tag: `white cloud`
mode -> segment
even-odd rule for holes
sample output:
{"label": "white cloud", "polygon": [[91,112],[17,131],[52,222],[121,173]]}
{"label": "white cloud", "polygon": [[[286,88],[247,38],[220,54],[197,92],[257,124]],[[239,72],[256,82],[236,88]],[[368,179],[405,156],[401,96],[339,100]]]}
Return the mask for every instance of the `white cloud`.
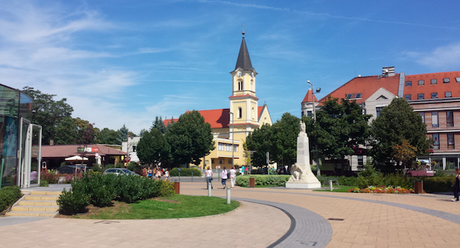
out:
{"label": "white cloud", "polygon": [[412,52],[408,52],[402,53],[420,64],[428,67],[448,69],[458,69],[458,65],[460,64],[460,43],[456,43],[458,44],[454,44],[437,48],[431,52],[425,53]]}

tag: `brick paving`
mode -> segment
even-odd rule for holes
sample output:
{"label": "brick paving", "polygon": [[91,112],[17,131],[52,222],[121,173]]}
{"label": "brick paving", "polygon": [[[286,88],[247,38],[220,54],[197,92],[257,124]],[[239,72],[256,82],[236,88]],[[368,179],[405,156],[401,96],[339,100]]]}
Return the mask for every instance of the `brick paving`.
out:
{"label": "brick paving", "polygon": [[[449,202],[451,196],[436,195],[356,194],[325,192],[307,190],[276,188],[243,188],[235,187],[231,193],[232,197],[243,200],[241,208],[229,213],[211,217],[165,220],[114,220],[110,221],[92,220],[59,219],[47,218],[27,223],[13,223],[1,226],[4,218],[0,218],[0,247],[460,247],[460,203]],[[181,194],[207,195],[204,182],[181,182]],[[222,189],[213,189],[213,196],[225,197],[226,192]]]}

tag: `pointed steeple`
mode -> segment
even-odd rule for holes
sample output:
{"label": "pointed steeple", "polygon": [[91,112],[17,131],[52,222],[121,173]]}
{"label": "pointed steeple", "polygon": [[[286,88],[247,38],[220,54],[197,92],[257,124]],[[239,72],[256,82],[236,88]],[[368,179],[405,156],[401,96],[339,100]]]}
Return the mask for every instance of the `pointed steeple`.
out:
{"label": "pointed steeple", "polygon": [[243,29],[243,33],[242,42],[240,48],[238,57],[237,62],[235,68],[235,70],[239,68],[243,69],[244,70],[254,70],[250,59],[249,52],[248,52],[244,36],[245,33]]}

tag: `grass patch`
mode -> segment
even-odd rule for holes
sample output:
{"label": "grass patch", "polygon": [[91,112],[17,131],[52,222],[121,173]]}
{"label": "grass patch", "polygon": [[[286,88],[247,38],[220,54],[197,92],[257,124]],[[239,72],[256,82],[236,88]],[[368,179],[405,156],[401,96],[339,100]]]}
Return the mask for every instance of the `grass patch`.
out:
{"label": "grass patch", "polygon": [[114,202],[114,206],[102,208],[90,207],[87,213],[72,216],[72,218],[89,219],[158,219],[181,218],[196,217],[220,214],[228,212],[238,207],[240,203],[232,200],[230,204],[226,204],[226,199],[216,197],[198,196],[179,195],[173,194],[172,196],[143,200],[136,203],[129,204],[121,202]]}
{"label": "grass patch", "polygon": [[[350,189],[357,188],[357,186],[339,186],[341,187],[335,188],[334,187],[332,192],[347,192]],[[331,189],[318,189],[313,191],[324,191],[331,192],[330,190]]]}

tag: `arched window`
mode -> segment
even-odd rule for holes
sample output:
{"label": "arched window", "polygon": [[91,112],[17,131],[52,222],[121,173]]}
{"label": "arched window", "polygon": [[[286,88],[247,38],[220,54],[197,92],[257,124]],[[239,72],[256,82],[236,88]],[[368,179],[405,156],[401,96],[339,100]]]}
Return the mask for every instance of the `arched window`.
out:
{"label": "arched window", "polygon": [[238,118],[241,119],[242,117],[242,109],[240,106],[238,109]]}
{"label": "arched window", "polygon": [[243,89],[243,82],[242,81],[238,81],[238,91],[242,91]]}
{"label": "arched window", "polygon": [[256,109],[252,108],[252,117],[251,115],[252,119],[254,119],[255,114],[255,110]]}

